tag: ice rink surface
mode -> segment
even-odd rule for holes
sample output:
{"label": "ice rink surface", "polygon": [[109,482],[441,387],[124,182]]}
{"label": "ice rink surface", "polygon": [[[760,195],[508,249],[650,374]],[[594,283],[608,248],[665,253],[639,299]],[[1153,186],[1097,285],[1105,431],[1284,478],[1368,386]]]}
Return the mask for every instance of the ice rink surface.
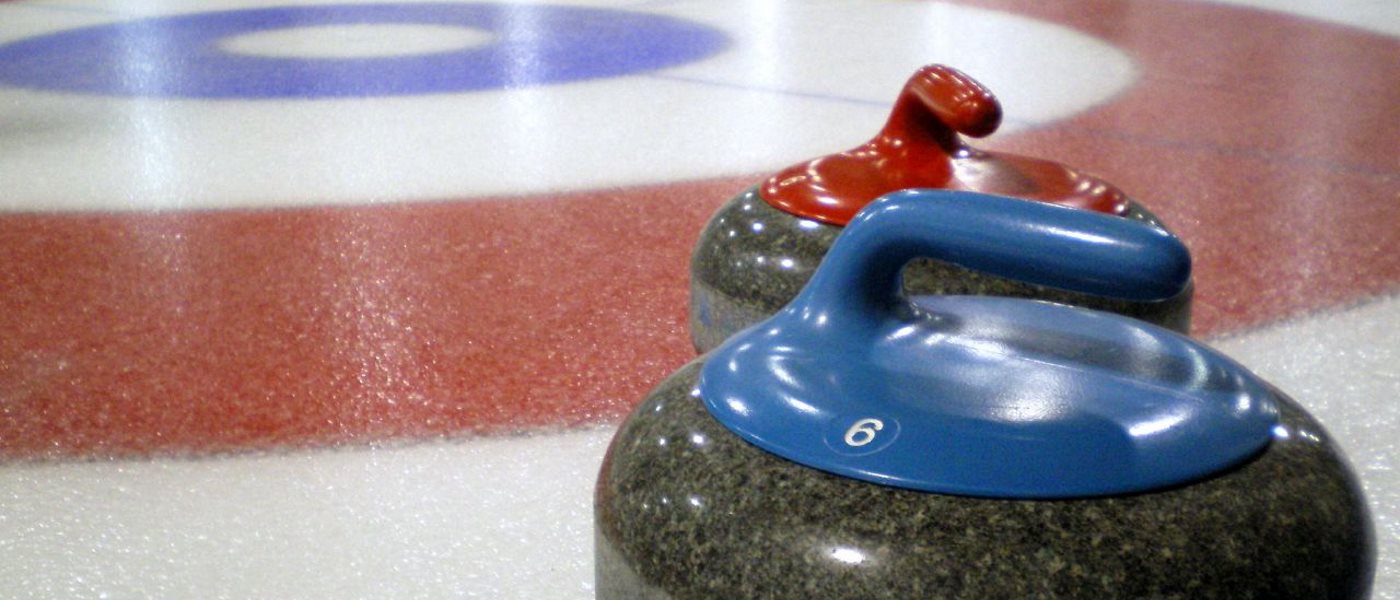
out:
{"label": "ice rink surface", "polygon": [[999,94],[1008,116],[1003,129],[979,146],[1059,159],[1110,180],[1161,215],[1194,250],[1197,282],[1196,333],[1301,401],[1347,450],[1372,503],[1380,552],[1375,597],[1400,599],[1400,253],[1400,6],[1392,2],[1075,2],[965,1],[418,3],[222,1],[203,2],[0,1],[0,597],[254,597],[592,597],[592,483],[612,429],[650,386],[694,356],[685,335],[686,259],[702,224],[716,206],[777,167],[860,143],[879,128],[899,87],[916,66],[939,61],[965,70]]}

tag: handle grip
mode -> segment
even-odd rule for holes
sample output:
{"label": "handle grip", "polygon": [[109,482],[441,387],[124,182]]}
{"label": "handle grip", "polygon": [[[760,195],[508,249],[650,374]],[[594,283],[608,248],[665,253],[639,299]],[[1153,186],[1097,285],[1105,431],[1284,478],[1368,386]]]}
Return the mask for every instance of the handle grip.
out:
{"label": "handle grip", "polygon": [[793,304],[817,313],[870,314],[904,302],[900,275],[905,264],[916,257],[933,258],[995,275],[1066,290],[1137,301],[1158,301],[1178,295],[1189,282],[1191,263],[1189,252],[1177,238],[1161,229],[1118,217],[1042,203],[971,192],[946,190],[904,190],[881,197],[862,210],[837,239],[821,266]]}
{"label": "handle grip", "polygon": [[901,96],[918,99],[917,105],[932,115],[937,122],[961,134],[979,138],[992,134],[999,126],[1002,119],[1002,109],[998,100],[991,92],[976,80],[956,69],[943,65],[934,64],[921,67],[907,82]]}
{"label": "handle grip", "polygon": [[1246,462],[1271,442],[1279,414],[1272,388],[1229,359],[1178,334],[1126,318],[1035,302],[993,298],[942,297],[921,299],[916,312],[899,288],[899,271],[910,258],[926,256],[1042,284],[1142,301],[1176,295],[1186,282],[1190,261],[1186,249],[1167,232],[1123,218],[1033,202],[960,191],[910,189],[875,200],[846,227],[800,296],[779,314],[732,337],[704,360],[697,390],[709,413],[742,439],[788,460],[856,480],[931,492],[1005,498],[1049,499],[1129,494],[1189,484]]}

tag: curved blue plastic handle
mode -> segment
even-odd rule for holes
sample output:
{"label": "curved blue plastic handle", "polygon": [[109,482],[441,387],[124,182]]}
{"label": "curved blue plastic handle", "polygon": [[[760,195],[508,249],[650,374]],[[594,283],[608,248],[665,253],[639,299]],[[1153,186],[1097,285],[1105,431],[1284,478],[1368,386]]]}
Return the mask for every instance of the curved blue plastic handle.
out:
{"label": "curved blue plastic handle", "polygon": [[1138,301],[1166,300],[1182,292],[1191,275],[1190,251],[1174,236],[1161,229],[1125,219],[1055,205],[970,192],[939,190],[906,190],[884,196],[861,211],[838,238],[796,303],[843,313],[875,310],[901,301],[900,271],[909,260],[920,257],[934,258],[995,275],[1060,289]]}
{"label": "curved blue plastic handle", "polygon": [[1187,337],[1126,317],[1036,301],[993,297],[937,296],[912,299],[902,296],[899,273],[911,258],[931,257],[1001,275],[1065,289],[1138,300],[1164,299],[1180,293],[1189,278],[1189,255],[1179,241],[1160,229],[1117,217],[970,192],[927,190],[898,192],[871,203],[846,227],[804,290],[777,315],[736,335],[712,352],[702,369],[697,391],[710,412],[726,427],[751,443],[801,464],[862,480],[926,491],[998,497],[1061,498],[1138,492],[1185,483],[1237,465],[1267,445],[1278,414],[1270,388],[1238,364]]}

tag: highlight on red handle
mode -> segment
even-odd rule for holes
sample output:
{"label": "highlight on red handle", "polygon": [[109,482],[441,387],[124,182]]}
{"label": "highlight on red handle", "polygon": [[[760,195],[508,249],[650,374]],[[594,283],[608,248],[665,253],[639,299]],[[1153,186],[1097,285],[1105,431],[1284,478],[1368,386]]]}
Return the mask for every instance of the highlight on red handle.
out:
{"label": "highlight on red handle", "polygon": [[996,131],[1002,120],[1002,107],[993,93],[973,78],[949,66],[933,64],[918,69],[905,84],[883,129],[871,140],[860,147],[797,164],[780,171],[762,184],[759,194],[774,207],[800,217],[843,226],[865,205],[884,194],[904,189],[919,188],[967,190],[1035,200],[1120,215],[1127,210],[1127,197],[1112,185],[1053,161],[1002,153],[981,151],[967,145],[960,136],[985,137]]}
{"label": "highlight on red handle", "polygon": [[981,84],[969,76],[951,67],[936,64],[922,67],[907,82],[900,98],[915,97],[928,112],[937,118],[938,122],[961,134],[979,138],[988,136],[999,127],[1002,117],[1002,108],[996,97]]}

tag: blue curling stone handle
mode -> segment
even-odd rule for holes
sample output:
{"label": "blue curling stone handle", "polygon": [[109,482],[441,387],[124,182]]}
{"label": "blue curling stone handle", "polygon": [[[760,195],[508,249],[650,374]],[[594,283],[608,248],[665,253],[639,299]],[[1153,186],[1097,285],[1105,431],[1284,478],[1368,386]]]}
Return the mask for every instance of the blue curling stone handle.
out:
{"label": "blue curling stone handle", "polygon": [[869,205],[847,226],[801,294],[777,315],[732,337],[708,357],[697,385],[708,410],[724,425],[750,443],[803,465],[862,480],[923,491],[1005,498],[1067,498],[1133,493],[1182,484],[1225,470],[1252,457],[1267,445],[1279,414],[1269,387],[1246,369],[1210,348],[1171,331],[1115,315],[1042,302],[996,297],[938,296],[909,299],[901,293],[900,270],[912,258],[928,257],[1042,285],[1140,301],[1167,299],[1182,291],[1190,276],[1190,255],[1180,241],[1163,230],[1121,218],[1045,204],[961,191],[913,190],[891,194]]}

